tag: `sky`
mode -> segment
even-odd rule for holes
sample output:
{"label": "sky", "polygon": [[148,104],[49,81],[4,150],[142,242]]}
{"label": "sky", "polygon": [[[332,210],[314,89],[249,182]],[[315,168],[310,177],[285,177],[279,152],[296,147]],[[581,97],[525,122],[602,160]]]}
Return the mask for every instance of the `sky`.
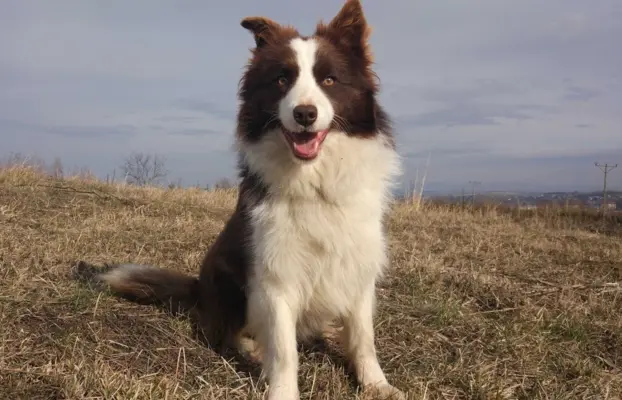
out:
{"label": "sky", "polygon": [[[404,163],[403,185],[424,174],[427,165],[426,190],[459,190],[473,180],[482,182],[479,190],[586,190],[602,188],[602,173],[593,162],[621,163],[610,175],[609,187],[622,189],[622,52],[619,43],[622,33],[622,0],[442,0],[362,0],[362,4],[373,31],[370,39],[381,84],[380,101],[393,118],[398,147]],[[254,41],[239,23],[245,16],[262,15],[297,27],[304,34],[312,33],[317,21],[333,18],[343,1],[239,0],[218,1],[108,0],[0,0],[0,159],[13,152],[36,155],[50,161],[60,156],[66,168],[87,167],[100,176],[113,173],[132,151],[160,154],[166,158],[170,181],[191,184],[213,183],[222,177],[235,178],[233,143],[238,82]]]}

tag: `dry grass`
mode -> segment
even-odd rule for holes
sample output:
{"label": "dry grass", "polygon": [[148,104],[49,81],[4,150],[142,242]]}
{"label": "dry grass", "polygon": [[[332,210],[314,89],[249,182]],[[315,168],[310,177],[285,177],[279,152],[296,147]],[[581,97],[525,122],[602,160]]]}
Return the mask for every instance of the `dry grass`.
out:
{"label": "dry grass", "polygon": [[[405,204],[394,208],[390,228],[393,269],[380,288],[377,337],[380,359],[391,381],[417,399],[614,399],[622,392],[622,296],[622,243],[614,228],[602,233],[556,216],[516,217],[490,209],[473,213],[440,207],[424,207],[418,214]],[[259,399],[262,388],[255,370],[217,355],[192,337],[189,322],[149,307],[139,306],[87,289],[69,279],[70,263],[77,259],[150,263],[194,273],[206,247],[212,242],[231,211],[235,196],[233,191],[206,192],[198,190],[137,189],[81,179],[53,180],[24,167],[0,170],[0,397],[15,399]],[[339,359],[317,349],[305,349],[301,356],[300,383],[304,399],[354,399],[357,391]]]}

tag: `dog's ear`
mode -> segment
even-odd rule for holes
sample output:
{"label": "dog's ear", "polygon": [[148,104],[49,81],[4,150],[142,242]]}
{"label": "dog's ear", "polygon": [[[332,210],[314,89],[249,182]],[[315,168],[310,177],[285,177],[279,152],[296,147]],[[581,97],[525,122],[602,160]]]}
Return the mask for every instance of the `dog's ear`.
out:
{"label": "dog's ear", "polygon": [[328,25],[319,24],[317,30],[317,34],[323,34],[327,35],[334,41],[341,45],[345,46],[358,55],[370,57],[367,43],[371,30],[365,18],[360,0],[347,0],[336,16],[332,19]]}
{"label": "dog's ear", "polygon": [[276,22],[264,17],[246,17],[241,22],[241,26],[249,31],[253,34],[255,41],[257,47],[261,47],[268,43],[276,37],[281,30],[281,26]]}

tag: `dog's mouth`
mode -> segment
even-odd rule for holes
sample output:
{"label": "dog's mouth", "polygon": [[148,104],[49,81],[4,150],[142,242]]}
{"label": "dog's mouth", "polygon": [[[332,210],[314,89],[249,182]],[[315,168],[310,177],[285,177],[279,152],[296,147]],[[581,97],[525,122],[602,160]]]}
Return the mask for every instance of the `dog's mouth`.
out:
{"label": "dog's mouth", "polygon": [[309,132],[305,131],[301,132],[290,132],[283,127],[281,128],[284,137],[291,147],[293,153],[297,158],[305,160],[311,160],[317,157],[321,149],[322,144],[328,133],[328,129],[316,132]]}

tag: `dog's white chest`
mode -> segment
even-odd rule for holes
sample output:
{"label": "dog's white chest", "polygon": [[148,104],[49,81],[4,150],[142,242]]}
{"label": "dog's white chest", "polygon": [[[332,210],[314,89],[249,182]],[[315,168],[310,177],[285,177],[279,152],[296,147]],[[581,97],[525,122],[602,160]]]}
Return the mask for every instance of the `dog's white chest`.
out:
{"label": "dog's white chest", "polygon": [[382,225],[382,210],[376,202],[362,202],[338,206],[319,201],[282,201],[269,202],[255,209],[253,214],[254,246],[256,261],[255,279],[281,291],[299,307],[298,312],[312,318],[315,314],[336,317],[345,313],[358,298],[362,290],[373,283],[386,264],[385,241]]}
{"label": "dog's white chest", "polygon": [[[249,280],[249,289],[253,299],[281,297],[298,317],[298,327],[311,331],[327,320],[345,316],[382,272],[387,263],[385,239],[382,221],[390,200],[389,191],[392,180],[399,172],[399,161],[397,155],[382,137],[366,140],[354,138],[339,132],[331,132],[325,140],[321,156],[312,163],[303,166],[293,163],[289,150],[276,135],[268,136],[256,146],[248,146],[244,152],[246,161],[252,170],[257,172],[271,193],[251,210],[253,266]],[[262,323],[262,308],[250,305],[249,317],[251,324]]]}

